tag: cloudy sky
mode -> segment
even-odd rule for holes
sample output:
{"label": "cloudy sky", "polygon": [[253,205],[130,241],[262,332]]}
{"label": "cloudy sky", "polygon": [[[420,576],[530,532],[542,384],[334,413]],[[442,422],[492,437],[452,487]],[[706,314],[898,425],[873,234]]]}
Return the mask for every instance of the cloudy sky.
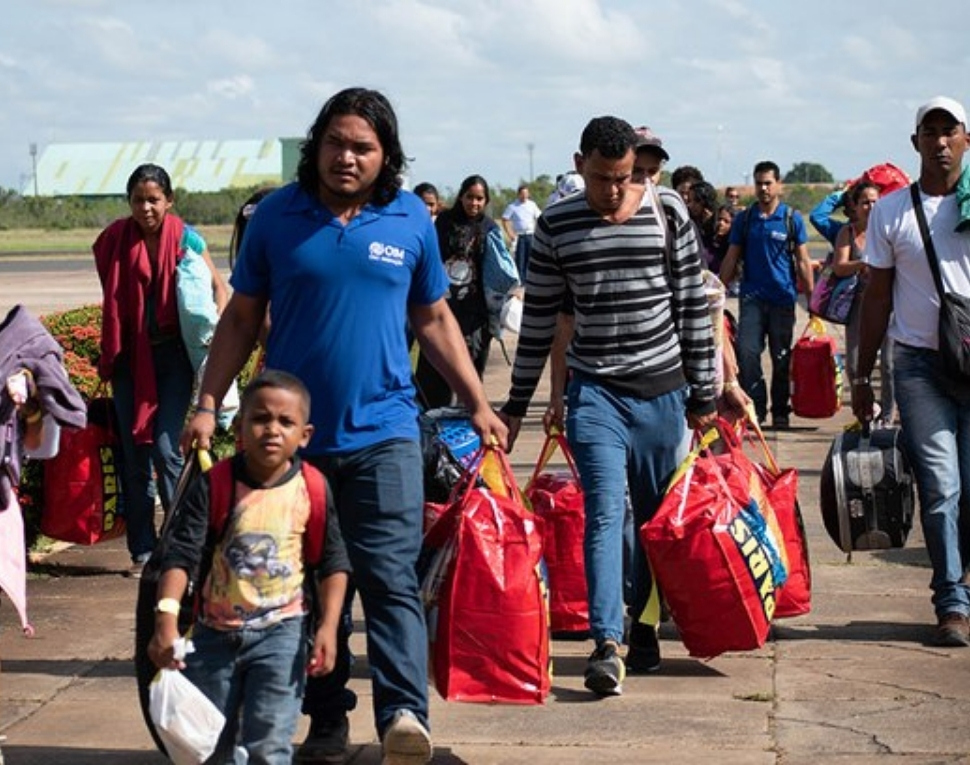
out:
{"label": "cloudy sky", "polygon": [[942,93],[970,103],[970,47],[966,44],[970,4],[949,3],[934,10],[906,0],[783,2],[758,0],[453,0],[175,0],[154,4],[115,0],[3,0],[0,19],[0,188],[20,188],[31,176],[30,146],[61,142],[256,138],[304,135],[327,97],[346,86],[362,85],[383,90],[397,109],[413,182],[428,180],[454,190],[466,174],[480,173],[493,183],[510,187],[531,173],[554,175],[568,168],[582,128],[591,116],[611,113],[650,127],[663,138],[675,164],[696,164],[717,184],[743,182],[755,160],[774,159],[785,172],[800,161],[820,162],[838,178],[852,177],[876,162],[893,161],[912,172],[917,166],[908,139],[918,104]]}

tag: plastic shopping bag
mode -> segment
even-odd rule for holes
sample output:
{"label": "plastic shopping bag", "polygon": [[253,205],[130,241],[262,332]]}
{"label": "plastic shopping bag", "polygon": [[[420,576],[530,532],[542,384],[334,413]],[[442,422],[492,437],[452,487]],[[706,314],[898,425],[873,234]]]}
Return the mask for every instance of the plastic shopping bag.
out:
{"label": "plastic shopping bag", "polygon": [[[571,450],[563,434],[557,432],[548,436],[540,454],[525,493],[536,515],[543,519],[543,553],[548,579],[550,606],[550,624],[553,633],[572,632],[585,632],[589,630],[588,594],[584,558],[584,496]],[[548,464],[557,449],[561,451],[567,463],[567,470],[548,469]]]}
{"label": "plastic shopping bag", "polygon": [[[655,516],[640,528],[640,538],[682,639],[692,657],[711,658],[728,651],[749,650],[761,647],[767,638],[776,603],[776,591],[787,580],[787,563],[782,537],[764,491],[731,426],[723,421],[706,434],[678,469]],[[708,446],[719,437],[726,451],[715,455]]]}
{"label": "plastic shopping bag", "polygon": [[[504,452],[490,445],[457,487],[449,507],[428,533],[436,537],[441,529],[453,541],[454,549],[442,551],[441,570],[432,574],[441,580],[434,588],[437,606],[430,616],[435,638],[432,653],[435,686],[445,700],[472,702],[542,704],[550,689],[548,609],[540,567],[542,540],[540,522],[526,507]],[[478,484],[478,479],[489,456],[496,462],[505,485],[505,494]]]}
{"label": "plastic shopping bag", "polygon": [[116,538],[124,534],[121,447],[113,399],[101,392],[88,402],[87,425],[82,429],[65,428],[61,430],[58,453],[44,463],[44,505],[41,521],[41,532],[50,538],[85,545],[90,545]]}
{"label": "plastic shopping bag", "polygon": [[[189,680],[179,670],[161,669],[150,686],[150,714],[170,760],[177,765],[198,765],[206,761],[213,754],[226,721],[222,712]],[[185,653],[191,652],[191,644],[180,639]],[[175,654],[179,655],[179,647],[177,642]]]}

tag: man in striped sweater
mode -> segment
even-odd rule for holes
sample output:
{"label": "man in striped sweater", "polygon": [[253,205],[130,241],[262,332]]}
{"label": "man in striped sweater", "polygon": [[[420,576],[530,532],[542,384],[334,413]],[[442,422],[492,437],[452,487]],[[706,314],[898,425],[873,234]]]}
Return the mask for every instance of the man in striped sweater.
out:
{"label": "man in striped sweater", "polygon": [[[625,493],[628,483],[638,527],[651,517],[659,505],[667,482],[682,457],[687,426],[704,427],[715,419],[714,350],[709,313],[702,280],[699,247],[684,204],[672,190],[660,189],[658,198],[648,187],[631,183],[637,137],[629,123],[609,116],[592,119],[584,130],[575,163],[586,183],[586,193],[570,196],[548,207],[538,222],[526,285],[524,313],[508,401],[503,409],[511,446],[536,388],[552,344],[559,309],[568,294],[573,302],[576,328],[566,356],[572,375],[568,390],[567,436],[573,449],[586,497],[585,560],[589,594],[591,632],[596,644],[585,673],[585,686],[600,696],[619,695],[627,667],[618,652],[624,636],[622,531]],[[655,671],[661,663],[655,628],[639,622],[652,586],[643,550],[638,547],[634,572],[635,586],[627,662],[632,671]]]}

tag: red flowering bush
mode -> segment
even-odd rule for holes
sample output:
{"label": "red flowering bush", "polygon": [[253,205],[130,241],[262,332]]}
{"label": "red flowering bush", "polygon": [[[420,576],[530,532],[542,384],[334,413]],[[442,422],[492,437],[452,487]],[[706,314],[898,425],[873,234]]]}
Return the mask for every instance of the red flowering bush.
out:
{"label": "red flowering bush", "polygon": [[[63,360],[70,381],[86,401],[94,397],[102,386],[97,370],[97,361],[100,355],[101,325],[101,305],[88,305],[40,317],[40,321],[64,350]],[[18,494],[25,518],[26,541],[30,549],[39,544],[41,515],[44,506],[43,475],[43,461],[27,460],[23,467]],[[234,440],[230,431],[218,431],[214,439],[213,448],[218,457],[227,456],[234,451]],[[249,382],[257,365],[255,353],[239,375],[238,382],[241,388]]]}

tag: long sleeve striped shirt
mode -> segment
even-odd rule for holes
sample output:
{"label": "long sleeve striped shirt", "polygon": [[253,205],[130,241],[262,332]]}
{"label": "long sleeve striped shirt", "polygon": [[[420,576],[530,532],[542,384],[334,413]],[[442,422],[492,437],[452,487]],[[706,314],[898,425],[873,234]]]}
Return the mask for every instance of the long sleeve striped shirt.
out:
{"label": "long sleeve striped shirt", "polygon": [[[650,399],[689,384],[688,410],[702,415],[715,410],[714,346],[698,242],[682,199],[670,188],[657,189],[672,222],[669,228],[664,211],[655,209],[653,193],[645,193],[639,210],[621,225],[608,221],[589,207],[583,194],[566,198],[547,208],[538,222],[527,279],[523,316],[509,396],[503,411],[516,417],[525,415],[550,351],[558,314],[565,298],[571,299],[575,316],[575,333],[566,357],[570,369],[629,395]],[[669,256],[665,243],[670,238]]]}

